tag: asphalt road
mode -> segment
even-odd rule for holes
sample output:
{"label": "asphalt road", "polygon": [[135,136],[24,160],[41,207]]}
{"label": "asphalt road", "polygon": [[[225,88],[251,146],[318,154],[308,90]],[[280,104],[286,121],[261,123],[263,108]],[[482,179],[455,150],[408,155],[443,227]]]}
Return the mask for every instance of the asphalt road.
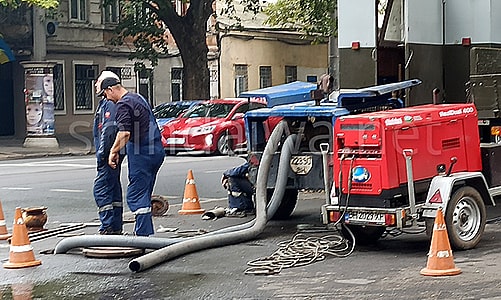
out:
{"label": "asphalt road", "polygon": [[[43,206],[48,207],[49,222],[53,221],[64,222],[88,222],[97,216],[92,193],[93,180],[96,173],[95,156],[90,156],[28,159],[5,161],[0,161],[0,195],[6,220],[12,220],[15,207],[30,207]],[[244,162],[243,158],[235,157],[186,156],[167,156],[159,172],[154,192],[168,198],[170,203],[174,204],[182,202],[186,178],[188,170],[192,169],[195,178],[198,194],[202,201],[207,201],[226,198],[226,191],[220,186],[220,178],[224,170],[238,165]],[[127,165],[124,161],[122,175],[122,183],[125,192],[127,181]],[[78,211],[78,219],[74,216]]]}
{"label": "asphalt road", "polygon": [[[237,244],[198,251],[169,260],[143,272],[135,273],[128,268],[129,258],[102,259],[85,257],[79,247],[65,254],[48,254],[64,237],[59,236],[33,242],[35,257],[43,262],[41,266],[16,270],[0,269],[0,299],[14,299],[14,294],[25,293],[33,299],[242,299],[501,299],[501,278],[500,267],[501,223],[494,221],[487,225],[483,239],[475,249],[454,252],[454,264],[463,271],[459,276],[429,277],[420,275],[420,270],[426,266],[429,242],[424,234],[389,234],[373,245],[356,247],[354,251],[345,257],[326,254],[323,260],[281,269],[270,275],[245,275],[249,262],[270,256],[287,242],[295,244],[305,238],[314,239],[330,237],[331,241],[339,237],[336,231],[324,231],[321,225],[320,208],[325,199],[322,193],[301,193],[298,205],[293,215],[288,221],[269,221],[263,232],[253,239]],[[167,214],[154,220],[156,228],[177,229],[173,232],[157,232],[154,236],[167,238],[189,233],[211,231],[250,221],[253,217],[237,218],[223,218],[206,222],[198,215],[185,216],[177,213],[182,205],[173,201]],[[207,178],[201,180],[197,175],[197,187],[220,180],[218,175],[207,173],[201,167],[194,174],[207,174]],[[209,209],[217,205],[225,206],[225,198],[212,197],[201,200],[202,208]],[[0,242],[0,259],[7,261],[9,249],[7,243]],[[173,162],[169,165],[185,178],[186,161],[175,168]],[[97,228],[90,226],[72,233],[94,234]],[[222,159],[208,159],[217,166],[223,168]],[[12,183],[4,175],[1,186],[5,187]],[[77,213],[78,221],[87,221],[86,214]],[[500,209],[490,210],[490,217],[499,216]],[[93,174],[90,169],[81,170],[82,174]],[[302,252],[306,251],[306,246],[299,244]],[[335,254],[346,254],[346,251],[336,251]],[[2,193],[15,190],[1,189]],[[89,215],[94,208],[89,204]],[[66,189],[78,189],[68,185]],[[217,187],[212,183],[212,190]]]}

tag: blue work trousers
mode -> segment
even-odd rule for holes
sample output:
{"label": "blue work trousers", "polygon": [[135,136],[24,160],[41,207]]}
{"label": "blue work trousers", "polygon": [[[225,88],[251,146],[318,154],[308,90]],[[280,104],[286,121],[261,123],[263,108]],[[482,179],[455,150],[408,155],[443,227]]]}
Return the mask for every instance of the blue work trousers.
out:
{"label": "blue work trousers", "polygon": [[110,230],[116,232],[121,232],[123,227],[123,222],[122,218],[123,210],[123,204],[122,189],[120,179],[120,163],[116,169],[111,168],[105,160],[98,161],[96,179],[95,177],[93,190],[94,198],[98,207],[99,216],[101,224],[99,230],[100,231]]}
{"label": "blue work trousers", "polygon": [[156,151],[152,153],[149,151],[150,147],[149,144],[140,148],[135,148],[133,143],[129,141],[127,144],[128,168],[128,177],[129,181],[126,198],[130,210],[135,216],[135,235],[140,236],[148,236],[154,234],[154,229],[152,220],[151,205],[151,197],[156,179],[157,174],[163,162],[165,155],[163,151]]}

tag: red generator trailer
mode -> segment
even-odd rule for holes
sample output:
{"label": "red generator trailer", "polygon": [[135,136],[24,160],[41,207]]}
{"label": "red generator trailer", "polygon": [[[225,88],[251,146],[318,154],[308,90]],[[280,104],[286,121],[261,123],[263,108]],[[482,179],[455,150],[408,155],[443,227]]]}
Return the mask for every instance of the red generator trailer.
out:
{"label": "red generator trailer", "polygon": [[[432,104],[392,110],[340,117],[335,124],[333,162],[335,187],[331,196],[331,202],[321,207],[325,224],[343,222],[359,243],[372,242],[380,238],[387,229],[421,228],[431,234],[436,211],[439,207],[443,209],[452,246],[457,249],[472,249],[480,240],[486,221],[486,205],[495,205],[492,197],[501,183],[490,180],[494,171],[488,154],[482,162],[483,152],[480,144],[477,113],[474,103],[464,104]],[[498,145],[482,144],[482,149],[493,151]]]}

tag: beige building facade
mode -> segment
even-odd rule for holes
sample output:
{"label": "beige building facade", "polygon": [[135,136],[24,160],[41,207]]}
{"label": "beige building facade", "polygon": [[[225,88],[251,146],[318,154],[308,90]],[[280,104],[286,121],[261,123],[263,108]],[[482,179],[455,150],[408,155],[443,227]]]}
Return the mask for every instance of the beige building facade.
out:
{"label": "beige building facade", "polygon": [[[122,79],[124,86],[131,91],[139,92],[147,98],[152,106],[165,102],[182,100],[183,88],[183,68],[180,54],[174,42],[170,45],[168,55],[160,59],[158,65],[143,72],[135,72],[134,62],[128,59],[131,48],[113,46],[109,42],[118,21],[119,11],[118,0],[104,7],[101,0],[61,0],[56,13],[50,14],[45,11],[25,6],[15,10],[0,7],[1,33],[3,39],[10,47],[17,60],[0,65],[0,84],[4,95],[0,100],[0,104],[4,109],[0,111],[0,119],[4,120],[0,129],[0,136],[24,137],[27,133],[25,82],[25,63],[41,62],[53,65],[54,95],[54,135],[70,134],[87,143],[93,143],[87,138],[92,131],[94,115],[99,100],[94,91],[95,80],[102,70],[115,71]],[[257,22],[258,26],[262,25],[263,18],[254,18],[239,30],[216,31],[216,19],[210,18],[207,28],[207,43],[209,47],[210,98],[237,97],[242,92],[290,82],[298,80],[316,82],[321,75],[327,72],[328,62],[328,44],[313,44],[296,32],[254,26]]]}
{"label": "beige building facade", "polygon": [[317,82],[321,75],[327,72],[328,60],[328,49],[327,44],[312,44],[310,40],[303,39],[300,35],[294,32],[276,31],[261,29],[249,29],[245,31],[233,31],[220,37],[219,61],[220,65],[220,85],[221,97],[238,97],[241,92],[263,88],[296,81],[304,81]]}
{"label": "beige building facade", "polygon": [[7,113],[12,115],[12,122],[2,124],[0,135],[13,135],[19,137],[26,135],[25,86],[25,70],[22,65],[37,63],[53,65],[54,91],[54,128],[56,137],[61,134],[70,134],[87,143],[93,142],[87,138],[92,130],[95,111],[99,100],[94,91],[95,80],[101,71],[108,70],[116,72],[122,79],[124,86],[131,91],[138,92],[147,97],[153,106],[170,98],[170,89],[164,85],[168,69],[165,65],[168,60],[164,58],[160,59],[159,64],[155,69],[151,68],[143,72],[135,72],[134,62],[128,59],[130,48],[111,46],[109,40],[118,21],[118,0],[103,8],[101,1],[89,1],[61,0],[57,12],[52,14],[34,7],[23,6],[15,11],[3,7],[0,13],[3,17],[1,28],[2,37],[10,47],[15,56],[16,60],[0,66],[0,76],[8,79],[12,87],[10,93],[6,96],[13,109]]}

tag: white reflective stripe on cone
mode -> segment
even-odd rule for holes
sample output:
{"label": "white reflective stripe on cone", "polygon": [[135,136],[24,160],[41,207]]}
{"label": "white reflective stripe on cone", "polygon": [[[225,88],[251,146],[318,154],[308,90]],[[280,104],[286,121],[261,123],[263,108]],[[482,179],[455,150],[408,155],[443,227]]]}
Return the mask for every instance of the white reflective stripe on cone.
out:
{"label": "white reflective stripe on cone", "polygon": [[18,253],[32,251],[33,249],[34,248],[30,245],[16,246],[11,245],[10,248],[10,252],[13,252]]}

